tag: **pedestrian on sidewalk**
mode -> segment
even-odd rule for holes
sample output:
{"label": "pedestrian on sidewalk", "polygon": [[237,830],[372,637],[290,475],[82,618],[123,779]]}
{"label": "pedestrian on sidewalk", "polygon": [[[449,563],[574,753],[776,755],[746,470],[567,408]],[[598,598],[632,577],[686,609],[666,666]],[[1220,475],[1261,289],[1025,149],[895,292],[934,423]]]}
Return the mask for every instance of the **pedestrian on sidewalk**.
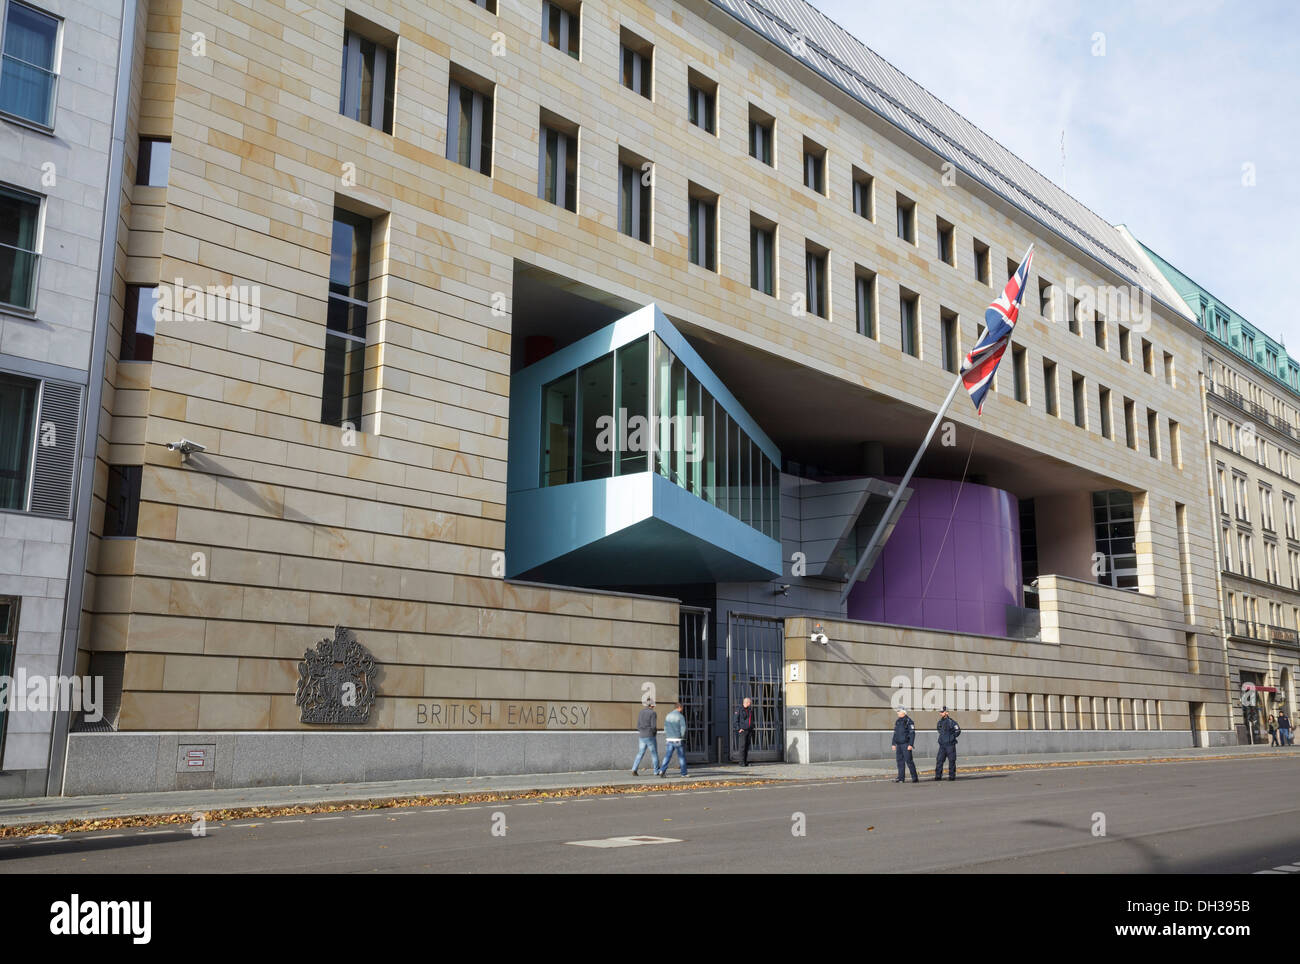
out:
{"label": "pedestrian on sidewalk", "polygon": [[684,739],[686,731],[686,721],[682,702],[677,702],[673,711],[666,716],[664,723],[664,730],[666,742],[665,755],[662,765],[658,771],[659,777],[666,777],[666,772],[676,752],[680,759],[680,776],[684,778],[687,774],[687,766],[684,749]]}
{"label": "pedestrian on sidewalk", "polygon": [[898,772],[897,783],[905,783],[905,766],[909,768],[913,783],[920,782],[913,758],[913,749],[915,734],[915,724],[907,713],[905,707],[900,707],[894,726],[891,746],[895,749]]}
{"label": "pedestrian on sidewalk", "polygon": [[936,782],[941,780],[943,765],[946,758],[948,765],[949,781],[955,780],[956,766],[956,754],[958,738],[961,732],[961,728],[949,714],[945,705],[941,711],[937,726],[938,742],[938,752],[934,778]]}
{"label": "pedestrian on sidewalk", "polygon": [[1280,746],[1277,734],[1277,724],[1274,716],[1270,714],[1267,718],[1267,728],[1270,738],[1270,746]]}
{"label": "pedestrian on sidewalk", "polygon": [[657,747],[657,738],[658,720],[654,702],[652,700],[644,705],[638,716],[637,725],[639,741],[639,751],[634,762],[632,772],[634,776],[638,776],[640,763],[648,749],[651,754],[653,768],[657,771],[660,765],[660,760]]}
{"label": "pedestrian on sidewalk", "polygon": [[1282,744],[1288,746],[1293,745],[1294,736],[1291,722],[1285,711],[1281,711],[1278,716],[1278,726]]}
{"label": "pedestrian on sidewalk", "polygon": [[744,697],[742,706],[737,709],[735,720],[735,728],[740,737],[740,766],[749,767],[748,755],[754,727],[754,714],[750,697]]}

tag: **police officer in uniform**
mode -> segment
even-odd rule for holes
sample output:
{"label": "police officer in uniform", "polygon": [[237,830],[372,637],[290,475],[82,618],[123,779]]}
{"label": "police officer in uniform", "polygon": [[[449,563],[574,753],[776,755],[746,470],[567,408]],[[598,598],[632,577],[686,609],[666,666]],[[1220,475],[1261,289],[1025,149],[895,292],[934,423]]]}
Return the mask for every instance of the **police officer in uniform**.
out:
{"label": "police officer in uniform", "polygon": [[913,749],[915,733],[915,727],[914,723],[904,708],[900,706],[894,726],[892,738],[892,745],[895,750],[898,773],[896,782],[901,783],[905,782],[905,764],[910,770],[913,783],[919,782],[917,771],[913,759]]}
{"label": "police officer in uniform", "polygon": [[937,725],[938,743],[938,753],[934,781],[941,781],[943,765],[946,758],[948,764],[949,781],[955,780],[956,762],[956,750],[958,738],[961,732],[961,728],[949,714],[945,705],[942,709]]}

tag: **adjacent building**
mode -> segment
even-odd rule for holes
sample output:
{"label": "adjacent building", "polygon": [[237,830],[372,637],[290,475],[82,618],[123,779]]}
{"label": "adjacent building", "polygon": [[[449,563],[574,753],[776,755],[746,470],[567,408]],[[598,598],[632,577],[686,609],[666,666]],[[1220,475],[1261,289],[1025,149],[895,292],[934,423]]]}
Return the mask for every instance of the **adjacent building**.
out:
{"label": "adjacent building", "polygon": [[[893,707],[906,702],[924,731],[957,698],[969,752],[1180,747],[1233,741],[1216,575],[1209,470],[1200,450],[1202,329],[1123,235],[800,0],[641,2],[394,0],[213,6],[184,0],[139,0],[126,36],[123,152],[109,198],[121,230],[105,240],[112,307],[90,382],[102,386],[83,593],[75,617],[78,670],[107,681],[104,721],[71,713],[61,788],[70,793],[624,767],[641,701],[686,702],[692,759],[728,758],[731,710],[748,695],[760,710],[754,757],[823,761],[886,754]],[[1016,336],[980,417],[960,395],[893,516],[885,508],[993,300],[1032,243],[1035,256]],[[882,518],[889,536],[858,582],[847,583]]]}
{"label": "adjacent building", "polygon": [[0,393],[0,677],[4,682],[7,709],[0,712],[0,795],[41,795],[61,785],[67,714],[59,715],[44,696],[46,679],[71,673],[82,594],[92,463],[86,459],[87,413],[97,411],[99,395],[91,373],[98,369],[108,312],[102,251],[117,226],[104,212],[121,170],[117,96],[123,16],[120,0],[42,0],[38,4],[6,0],[0,4]]}
{"label": "adjacent building", "polygon": [[1300,532],[1297,528],[1296,501],[1300,483],[1300,367],[1284,347],[1155,252],[1143,247],[1143,252],[1165,276],[1203,330],[1202,374],[1206,399],[1206,427],[1214,496],[1213,514],[1218,526],[1216,557],[1229,658],[1228,669],[1235,724],[1240,743],[1268,742],[1266,719],[1284,710],[1294,715],[1296,674],[1300,669]]}

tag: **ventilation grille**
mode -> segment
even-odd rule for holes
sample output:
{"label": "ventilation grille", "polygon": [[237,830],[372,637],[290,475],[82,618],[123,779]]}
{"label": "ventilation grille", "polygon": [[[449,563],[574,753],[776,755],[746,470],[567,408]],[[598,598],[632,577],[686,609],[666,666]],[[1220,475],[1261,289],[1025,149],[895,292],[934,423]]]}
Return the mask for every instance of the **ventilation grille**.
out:
{"label": "ventilation grille", "polygon": [[84,713],[80,713],[73,727],[73,732],[115,732],[120,718],[124,672],[125,652],[93,652],[91,656],[88,673],[92,678],[98,676],[103,677],[102,701],[102,719],[92,723],[85,720]]}
{"label": "ventilation grille", "polygon": [[68,519],[71,513],[73,481],[77,459],[80,414],[82,403],[82,387],[47,380],[42,387],[40,411],[36,427],[37,444],[30,507],[31,514]]}

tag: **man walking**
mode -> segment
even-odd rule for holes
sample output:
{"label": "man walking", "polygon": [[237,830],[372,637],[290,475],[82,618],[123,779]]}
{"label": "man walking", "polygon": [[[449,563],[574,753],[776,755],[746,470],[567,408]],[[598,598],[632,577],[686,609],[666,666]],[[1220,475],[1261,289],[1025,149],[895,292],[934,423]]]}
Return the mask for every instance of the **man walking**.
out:
{"label": "man walking", "polygon": [[956,764],[956,747],[961,728],[949,714],[945,705],[941,711],[937,726],[938,742],[938,753],[934,778],[936,782],[941,780],[943,765],[946,759],[948,763],[949,780],[955,780]]}
{"label": "man walking", "polygon": [[741,758],[740,766],[749,767],[748,755],[754,724],[754,714],[751,704],[751,697],[744,697],[742,706],[736,711],[735,728],[740,737],[740,754]]}
{"label": "man walking", "polygon": [[632,772],[634,776],[639,775],[639,766],[647,750],[651,753],[653,768],[657,771],[660,765],[656,739],[657,729],[657,715],[654,702],[650,701],[642,709],[639,714],[637,724],[639,740],[639,751],[633,765]]}
{"label": "man walking", "polygon": [[666,744],[665,756],[662,765],[657,772],[660,777],[666,777],[666,772],[676,752],[680,758],[680,776],[684,778],[687,774],[687,766],[684,750],[684,740],[686,729],[686,720],[682,703],[678,702],[673,710],[666,717],[664,723],[664,729]]}
{"label": "man walking", "polygon": [[1278,716],[1278,727],[1282,745],[1293,745],[1292,725],[1288,715],[1285,711],[1281,711]]}
{"label": "man walking", "polygon": [[898,773],[896,782],[901,783],[905,782],[905,765],[909,768],[913,783],[920,782],[913,758],[913,748],[915,732],[914,723],[907,713],[905,708],[899,707],[892,738],[892,745],[895,750]]}

